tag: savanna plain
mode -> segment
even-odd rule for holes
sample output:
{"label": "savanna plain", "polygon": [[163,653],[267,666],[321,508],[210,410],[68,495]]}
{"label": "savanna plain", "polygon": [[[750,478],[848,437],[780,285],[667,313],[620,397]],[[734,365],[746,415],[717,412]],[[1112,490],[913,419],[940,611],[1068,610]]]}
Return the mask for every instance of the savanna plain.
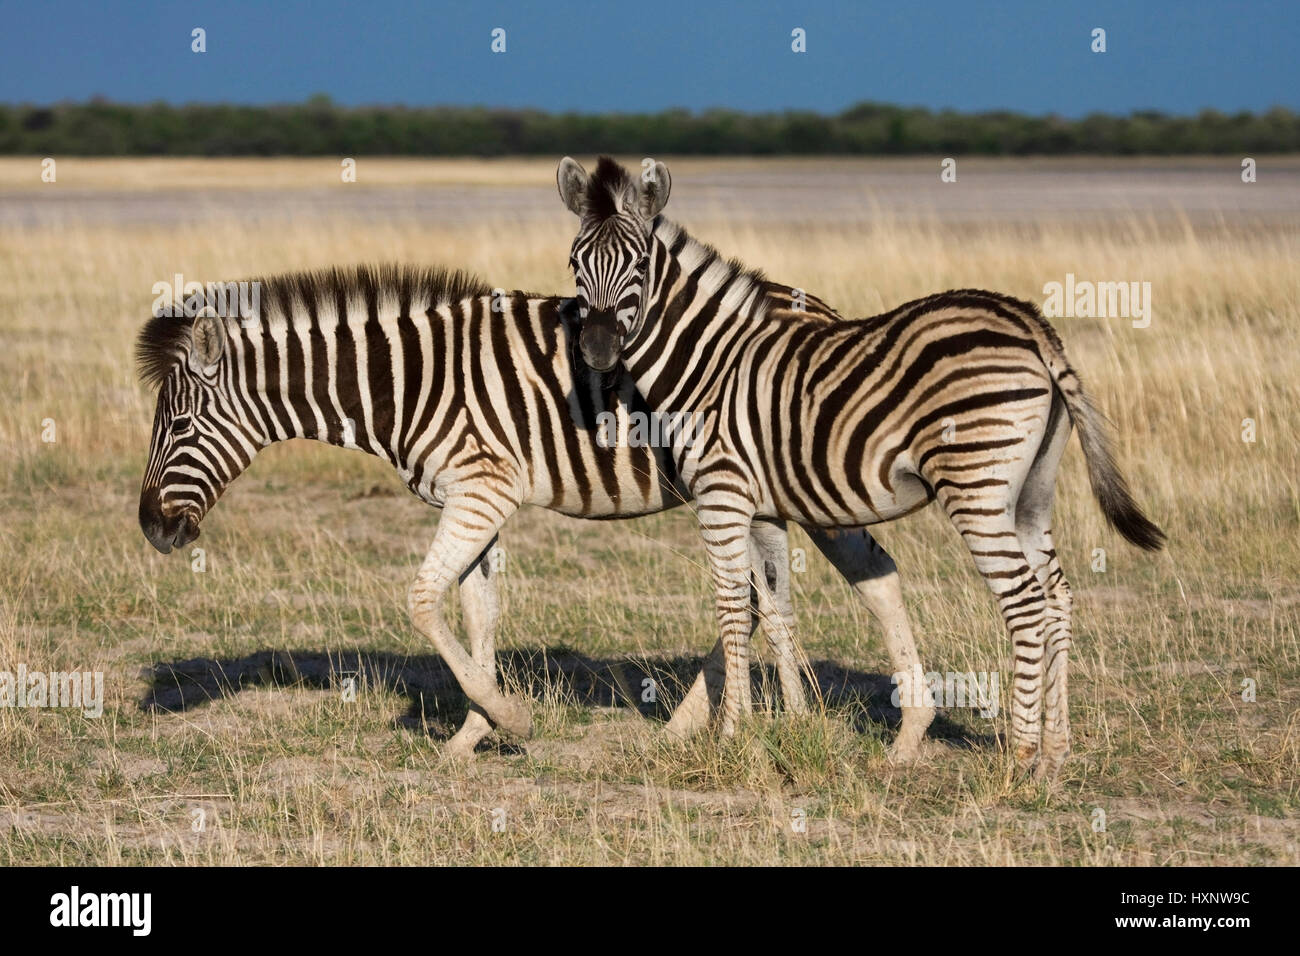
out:
{"label": "savanna plain", "polygon": [[[970,707],[944,707],[918,763],[894,767],[885,755],[897,724],[888,657],[876,624],[799,530],[792,532],[798,631],[819,687],[812,715],[794,718],[760,708],[734,739],[666,740],[661,722],[716,637],[710,584],[690,509],[624,522],[585,522],[526,508],[502,531],[499,654],[506,681],[535,702],[533,739],[488,738],[471,764],[443,759],[442,747],[467,705],[437,656],[407,623],[404,596],[439,520],[376,458],[299,441],[267,448],[206,518],[195,554],[156,554],[134,517],[155,397],[138,384],[131,352],[160,280],[234,280],[328,265],[391,261],[466,267],[500,287],[566,293],[573,222],[554,192],[554,160],[434,161],[358,159],[356,183],[341,183],[339,160],[58,160],[56,183],[41,183],[41,157],[0,159],[0,670],[103,671],[104,712],[0,707],[0,864],[1300,864],[1300,376],[1300,160],[1262,157],[1255,184],[1227,159],[958,161],[957,182],[940,183],[940,160],[676,160],[669,214],[727,253],[860,317],[948,287],[986,287],[1042,303],[1048,281],[1149,281],[1151,318],[1062,318],[1054,321],[1083,380],[1118,427],[1121,464],[1146,508],[1170,536],[1165,553],[1140,554],[1108,530],[1088,490],[1077,441],[1067,450],[1058,484],[1054,534],[1076,597],[1070,695],[1075,754],[1053,785],[1019,775],[1004,745],[1010,649],[997,610],[954,531],[933,508],[875,531],[897,560],[923,663],[932,672],[1000,672],[1004,706],[991,718]],[[777,703],[759,640],[759,704]]]}

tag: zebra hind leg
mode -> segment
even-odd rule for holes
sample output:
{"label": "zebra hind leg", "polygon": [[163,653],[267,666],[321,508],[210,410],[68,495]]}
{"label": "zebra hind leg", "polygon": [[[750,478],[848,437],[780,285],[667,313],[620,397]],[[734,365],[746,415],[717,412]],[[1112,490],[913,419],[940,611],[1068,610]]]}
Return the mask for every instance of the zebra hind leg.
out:
{"label": "zebra hind leg", "polygon": [[1054,778],[1064,764],[1070,752],[1070,734],[1068,710],[1068,659],[1072,638],[1071,612],[1072,602],[1071,591],[1054,549],[1050,528],[1034,532],[1021,531],[1020,539],[1027,555],[1034,564],[1035,574],[1047,596],[1047,620],[1045,626],[1044,698],[1042,752],[1035,770],[1038,777],[1045,779]]}
{"label": "zebra hind leg", "polygon": [[995,492],[1006,493],[1005,483],[999,482],[995,488],[981,488],[974,492],[961,489],[957,483],[940,481],[936,485],[939,501],[966,544],[983,579],[997,600],[1012,643],[1014,664],[1011,694],[1011,743],[1016,761],[1025,770],[1035,765],[1041,741],[1041,720],[1043,693],[1044,631],[1050,614],[1045,592],[1017,536],[1012,510]]}
{"label": "zebra hind leg", "polygon": [[1071,424],[1063,402],[1059,397],[1053,403],[1046,435],[1017,499],[1016,520],[1018,538],[1047,597],[1048,617],[1045,628],[1044,717],[1042,753],[1036,771],[1041,778],[1055,777],[1071,751],[1068,709],[1068,659],[1072,638],[1072,596],[1054,547],[1050,525],[1057,469],[1069,438]]}
{"label": "zebra hind leg", "polygon": [[[501,614],[497,577],[492,565],[491,553],[497,542],[495,537],[480,554],[477,560],[460,577],[459,590],[463,615],[474,661],[495,677],[495,631]],[[477,704],[471,703],[463,725],[446,745],[446,752],[452,757],[471,758],[477,745],[491,732],[492,726],[485,712]]]}

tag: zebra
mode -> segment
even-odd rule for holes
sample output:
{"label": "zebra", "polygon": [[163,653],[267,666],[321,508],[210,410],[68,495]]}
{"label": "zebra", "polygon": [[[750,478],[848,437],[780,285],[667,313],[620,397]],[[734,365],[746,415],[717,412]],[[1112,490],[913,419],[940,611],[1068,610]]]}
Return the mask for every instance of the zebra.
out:
{"label": "zebra", "polygon": [[1014,650],[1010,740],[1019,765],[1047,778],[1056,775],[1069,753],[1067,671],[1071,632],[1071,593],[1053,544],[1050,519],[1056,471],[1073,425],[1078,429],[1093,491],[1108,521],[1132,544],[1158,551],[1165,534],[1141,512],[1115,462],[1107,421],[1088,396],[1056,333],[1033,305],[998,293],[966,289],[932,295],[871,318],[837,323],[811,317],[767,294],[767,280],[701,242],[661,215],[672,187],[668,169],[658,162],[636,178],[606,156],[591,175],[567,156],[556,171],[560,198],[581,223],[571,249],[584,361],[596,371],[622,363],[651,407],[698,414],[704,420],[691,447],[673,447],[674,467],[694,500],[714,579],[727,669],[723,732],[733,732],[741,709],[729,689],[748,669],[741,625],[745,576],[744,535],[754,520],[780,518],[818,527],[870,525],[909,515],[937,500],[961,536],[1000,608]]}
{"label": "zebra", "polygon": [[[602,440],[601,415],[612,415],[624,429],[631,414],[648,410],[626,375],[594,373],[577,358],[577,321],[572,300],[492,289],[468,273],[439,269],[360,266],[258,279],[262,309],[257,316],[225,317],[206,307],[190,318],[156,315],[140,330],[136,352],[142,380],[158,392],[138,517],[145,536],[161,553],[185,546],[199,534],[199,524],[229,485],[269,443],[299,436],[367,452],[390,462],[418,498],[443,510],[434,541],[408,594],[408,611],[416,630],[432,641],[473,704],[463,726],[447,745],[450,754],[467,757],[494,725],[526,738],[532,727],[526,704],[496,687],[494,632],[500,609],[490,554],[502,524],[525,502],[586,518],[623,518],[652,513],[685,503],[666,448]],[[810,536],[884,628],[899,667],[919,666],[894,561],[864,530],[830,534],[813,528]],[[752,526],[752,557],[758,571],[757,618],[774,652],[786,710],[806,710],[793,631],[786,524],[776,520]],[[668,732],[684,737],[707,722],[721,692],[723,668],[720,642],[669,722]],[[443,596],[459,580],[471,655],[456,641],[443,618]],[[829,307],[815,299],[814,312],[832,317]]]}

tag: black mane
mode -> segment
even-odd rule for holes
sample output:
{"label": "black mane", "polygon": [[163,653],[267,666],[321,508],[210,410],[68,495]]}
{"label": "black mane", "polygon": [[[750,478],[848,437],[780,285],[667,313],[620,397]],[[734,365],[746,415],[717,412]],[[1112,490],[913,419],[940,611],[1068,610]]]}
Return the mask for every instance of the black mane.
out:
{"label": "black mane", "polygon": [[[490,293],[491,289],[481,278],[463,270],[384,264],[314,270],[256,279],[259,289],[261,320],[277,313],[287,316],[298,306],[305,306],[314,311],[322,306],[329,307],[341,300],[373,302],[381,293],[395,295],[403,309],[423,311],[440,304]],[[156,314],[145,323],[137,337],[135,356],[142,384],[156,389],[187,353],[193,318]]]}
{"label": "black mane", "polygon": [[631,174],[615,160],[606,154],[598,158],[595,172],[588,179],[585,200],[586,214],[601,222],[619,212],[619,203],[625,192],[632,183]]}
{"label": "black mane", "polygon": [[153,390],[158,388],[170,373],[173,368],[187,352],[193,319],[183,316],[175,317],[163,315],[154,315],[145,324],[136,338],[135,355],[140,382]]}

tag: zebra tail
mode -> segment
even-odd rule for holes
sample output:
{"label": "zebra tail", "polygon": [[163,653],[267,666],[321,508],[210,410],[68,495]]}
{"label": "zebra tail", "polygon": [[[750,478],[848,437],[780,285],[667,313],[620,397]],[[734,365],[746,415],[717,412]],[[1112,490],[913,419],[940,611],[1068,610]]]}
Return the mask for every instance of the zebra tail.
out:
{"label": "zebra tail", "polygon": [[1063,344],[1045,318],[1038,314],[1037,319],[1045,334],[1040,343],[1044,361],[1065,403],[1071,420],[1078,431],[1092,490],[1109,524],[1133,545],[1148,551],[1160,551],[1166,540],[1166,534],[1143,513],[1115,459],[1113,425],[1084,390],[1082,383],[1066,359]]}

